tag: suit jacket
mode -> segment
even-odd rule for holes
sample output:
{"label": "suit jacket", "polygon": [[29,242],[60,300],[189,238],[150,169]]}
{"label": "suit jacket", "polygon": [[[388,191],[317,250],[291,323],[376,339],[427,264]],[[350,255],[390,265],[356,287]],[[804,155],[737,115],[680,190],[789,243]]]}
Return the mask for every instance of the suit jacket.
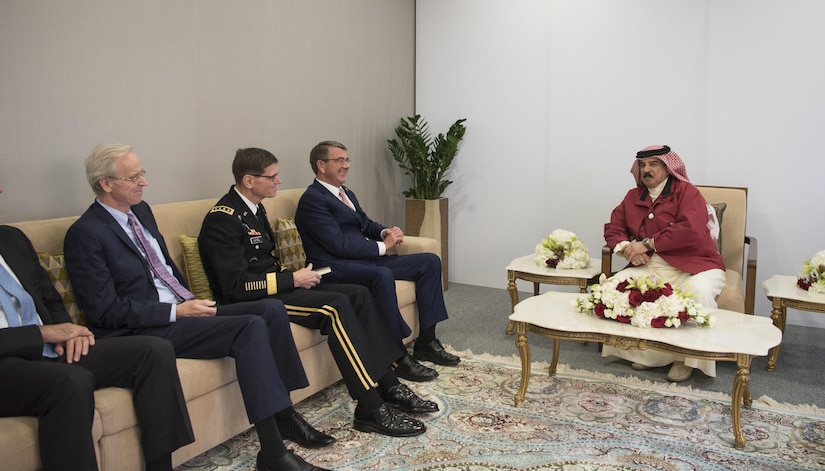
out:
{"label": "suit jacket", "polygon": [[355,212],[319,182],[315,180],[302,195],[297,206],[295,217],[297,227],[301,236],[308,261],[316,266],[334,266],[339,263],[374,261],[380,257],[376,241],[381,241],[381,232],[387,227],[370,219],[363,210],[353,192],[344,187],[345,192],[355,207]]}
{"label": "suit jacket", "polygon": [[[87,210],[68,230],[64,242],[64,252],[69,278],[77,297],[78,303],[86,315],[87,325],[97,336],[128,335],[143,328],[169,326],[171,304],[160,302],[156,288],[152,282],[151,269],[139,250],[122,228],[102,205],[95,201]],[[172,269],[175,277],[186,287],[185,278],[172,260],[149,205],[143,201],[131,208],[136,217],[158,242],[163,256]]]}
{"label": "suit jacket", "polygon": [[[30,241],[19,229],[9,226],[0,226],[0,253],[14,273],[23,287],[32,297],[43,324],[58,324],[72,321],[65,309],[61,298],[55,289],[47,273],[40,264],[38,257]],[[42,359],[43,340],[38,326],[31,325],[13,328],[0,329],[0,358],[17,357],[34,360]]]}
{"label": "suit jacket", "polygon": [[262,204],[257,211],[263,216],[260,220],[249,209],[247,205],[233,187],[210,210],[204,218],[198,240],[201,257],[215,299],[221,303],[232,303],[260,299],[266,296],[293,291],[294,283],[292,272],[282,267],[273,252],[276,247],[274,235]]}

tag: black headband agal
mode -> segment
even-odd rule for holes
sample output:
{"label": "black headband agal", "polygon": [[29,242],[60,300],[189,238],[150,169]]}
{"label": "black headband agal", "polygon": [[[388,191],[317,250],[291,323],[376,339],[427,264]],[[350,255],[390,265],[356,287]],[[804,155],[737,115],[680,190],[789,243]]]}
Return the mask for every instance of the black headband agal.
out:
{"label": "black headband agal", "polygon": [[637,159],[641,159],[651,157],[668,154],[671,150],[670,147],[665,144],[662,148],[658,149],[646,150],[637,152],[636,157]]}

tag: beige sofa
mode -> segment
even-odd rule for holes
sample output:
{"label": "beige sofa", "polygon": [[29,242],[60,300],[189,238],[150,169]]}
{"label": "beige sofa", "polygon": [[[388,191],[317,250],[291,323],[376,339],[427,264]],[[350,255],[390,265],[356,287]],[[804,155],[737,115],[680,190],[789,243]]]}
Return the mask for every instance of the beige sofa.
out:
{"label": "beige sofa", "polygon": [[[195,434],[196,441],[172,454],[175,467],[250,428],[236,379],[234,361],[229,358],[212,360],[178,359],[178,368]],[[118,388],[105,388],[95,392],[96,406],[93,431],[101,470],[138,471],[143,469],[143,459],[139,444],[139,431],[132,404],[130,391]],[[173,259],[188,274],[183,258],[179,235],[197,236],[204,215],[218,198],[153,205],[154,213]],[[0,418],[0,468],[21,471],[40,469],[36,419],[28,417]],[[341,377],[326,344],[326,338],[315,331],[292,325],[292,329],[310,384],[307,388],[293,392],[292,399],[296,403],[338,381]],[[67,217],[47,220],[31,221],[12,224],[25,232],[38,252],[62,254],[64,233],[77,217]],[[277,197],[265,200],[264,204],[273,223],[278,218],[292,218],[303,189],[279,190]],[[397,288],[399,306],[404,317],[413,330],[412,340],[418,333],[417,311],[413,282],[398,281]],[[438,254],[439,248],[436,240],[407,236],[398,253],[432,252]]]}

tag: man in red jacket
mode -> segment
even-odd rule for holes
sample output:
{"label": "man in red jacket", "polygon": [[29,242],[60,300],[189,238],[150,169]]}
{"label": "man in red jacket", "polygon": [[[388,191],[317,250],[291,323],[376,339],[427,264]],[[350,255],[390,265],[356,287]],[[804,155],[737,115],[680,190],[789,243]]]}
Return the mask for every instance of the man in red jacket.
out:
{"label": "man in red jacket", "polygon": [[[697,188],[689,181],[684,164],[678,155],[667,146],[656,145],[647,147],[638,152],[631,168],[636,184],[613,211],[604,231],[605,240],[615,253],[627,259],[629,266],[615,275],[621,278],[649,276],[668,282],[675,287],[687,286],[697,302],[705,308],[716,309],[716,299],[725,284],[725,267],[712,234],[719,229],[713,212]],[[697,367],[710,376],[715,376],[715,362],[683,358],[655,351],[624,351],[606,347],[602,355],[613,355],[633,361],[634,370],[673,364],[668,375],[669,380],[677,382],[685,381],[691,377],[693,369]]]}

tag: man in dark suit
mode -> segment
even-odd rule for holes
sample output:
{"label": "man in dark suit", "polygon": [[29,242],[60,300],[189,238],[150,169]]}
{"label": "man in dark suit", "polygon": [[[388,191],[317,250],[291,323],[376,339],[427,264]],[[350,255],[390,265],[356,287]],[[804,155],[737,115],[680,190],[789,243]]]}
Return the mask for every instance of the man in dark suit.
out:
{"label": "man in dark suit", "polygon": [[143,336],[96,340],[90,329],[73,323],[30,242],[19,229],[0,225],[0,291],[0,359],[0,417],[37,416],[41,463],[44,470],[98,470],[91,429],[94,413],[94,390],[107,387],[129,388],[133,390],[135,411],[142,431],[141,440],[147,471],[172,471],[171,452],[194,440],[180,384],[172,345],[164,339]]}
{"label": "man in dark suit", "polygon": [[204,359],[231,356],[235,358],[238,379],[249,421],[256,426],[261,448],[257,461],[258,470],[320,470],[286,449],[281,436],[307,446],[325,446],[335,440],[313,428],[292,408],[289,391],[307,386],[308,382],[300,362],[283,304],[273,299],[220,307],[212,300],[197,300],[186,288],[183,276],[172,261],[149,206],[143,200],[143,189],[148,184],[140,160],[128,145],[115,144],[97,146],[86,160],[86,176],[98,198],[67,231],[64,248],[69,277],[92,332],[105,338],[129,335],[148,335],[166,338],[171,342],[178,357]]}
{"label": "man in dark suit", "polygon": [[248,300],[274,298],[285,303],[290,321],[328,335],[328,345],[346,383],[351,396],[358,401],[354,423],[355,429],[393,436],[413,436],[424,432],[427,428],[420,421],[395,410],[412,413],[436,412],[439,408],[435,402],[421,399],[397,379],[390,366],[393,360],[406,358],[419,370],[430,370],[414,361],[390,339],[385,326],[376,311],[370,293],[361,286],[326,284],[310,265],[294,272],[282,267],[273,253],[276,240],[262,204],[264,198],[275,196],[279,182],[277,158],[265,149],[249,148],[237,150],[232,166],[236,183],[205,216],[198,240],[201,257],[213,293],[218,301],[230,303]]}
{"label": "man in dark suit", "polygon": [[310,152],[310,164],[317,177],[300,198],[295,218],[308,261],[318,266],[330,266],[332,270],[326,281],[364,285],[369,288],[380,311],[385,314],[391,331],[399,341],[409,335],[410,331],[398,309],[395,285],[395,279],[415,281],[420,327],[420,333],[413,350],[413,357],[449,367],[457,365],[461,359],[445,350],[435,334],[436,324],[448,318],[444,302],[441,281],[441,261],[435,254],[416,254],[387,256],[387,250],[403,242],[403,233],[399,227],[387,227],[370,219],[363,210],[353,192],[344,186],[350,165],[345,145],[332,141],[325,141],[316,145]]}

